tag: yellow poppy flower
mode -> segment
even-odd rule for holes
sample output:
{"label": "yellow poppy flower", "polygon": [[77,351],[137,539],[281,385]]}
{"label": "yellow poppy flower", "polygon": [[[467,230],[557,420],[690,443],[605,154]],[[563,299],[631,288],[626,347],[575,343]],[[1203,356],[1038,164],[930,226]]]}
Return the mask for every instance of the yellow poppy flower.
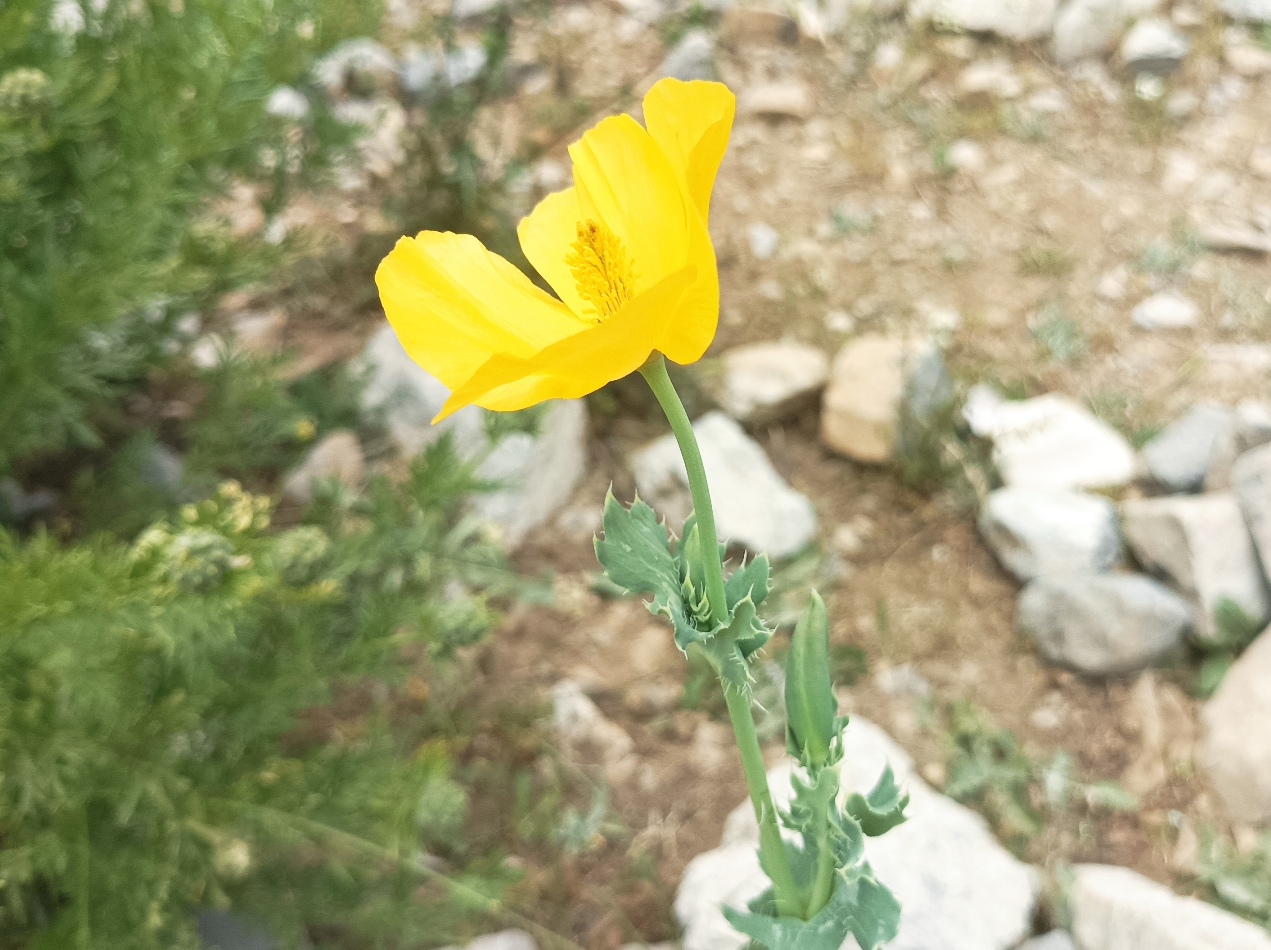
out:
{"label": "yellow poppy flower", "polygon": [[735,96],[720,83],[660,80],[644,98],[645,128],[625,114],[605,119],[570,147],[575,186],[547,196],[517,228],[526,257],[558,295],[558,300],[534,285],[521,271],[470,236],[427,231],[400,241],[380,265],[375,277],[385,313],[410,357],[452,391],[436,422],[471,403],[494,411],[516,411],[549,399],[581,397],[639,369],[655,351],[682,365],[699,360],[715,336],[719,305],[718,267],[706,224],[715,175],[726,149],[735,110]]}

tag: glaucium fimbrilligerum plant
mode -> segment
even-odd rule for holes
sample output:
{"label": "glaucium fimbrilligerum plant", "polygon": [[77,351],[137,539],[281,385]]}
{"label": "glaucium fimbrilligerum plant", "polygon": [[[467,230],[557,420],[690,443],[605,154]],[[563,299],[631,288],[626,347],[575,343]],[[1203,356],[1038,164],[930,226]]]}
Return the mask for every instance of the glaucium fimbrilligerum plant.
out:
{"label": "glaucium fimbrilligerum plant", "polygon": [[864,837],[881,835],[903,821],[907,800],[888,769],[869,796],[839,794],[844,718],[837,717],[828,661],[828,623],[824,603],[815,593],[795,629],[786,665],[787,747],[798,763],[789,810],[775,810],[751,713],[750,662],[772,635],[756,612],[769,592],[769,560],[762,554],[726,575],[702,459],[689,419],[667,373],[666,359],[682,365],[700,360],[716,333],[719,304],[718,272],[707,223],[714,178],[726,150],[735,110],[735,97],[723,84],[663,79],[643,99],[644,128],[627,114],[606,118],[570,147],[574,186],[545,198],[517,228],[523,252],[558,296],[551,296],[471,236],[426,231],[399,241],[375,275],[385,312],[408,354],[452,391],[435,422],[470,404],[501,412],[520,410],[550,399],[579,398],[636,371],[644,376],[667,416],[684,459],[695,510],[676,537],[639,498],[628,509],[608,495],[597,553],[609,579],[632,593],[651,597],[649,609],[671,621],[679,648],[698,643],[720,676],[760,830],[760,860],[773,886],[744,911],[724,908],[731,925],[769,950],[837,950],[851,933],[863,950],[871,950],[896,936],[900,906],[864,861]]}

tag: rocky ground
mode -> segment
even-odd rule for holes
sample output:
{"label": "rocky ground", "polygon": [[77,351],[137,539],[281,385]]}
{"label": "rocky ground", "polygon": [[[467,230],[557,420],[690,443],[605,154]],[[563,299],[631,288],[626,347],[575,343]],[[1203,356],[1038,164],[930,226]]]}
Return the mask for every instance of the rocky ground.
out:
{"label": "rocky ground", "polygon": [[[568,181],[567,157],[544,128],[567,107],[583,121],[638,104],[639,93],[660,75],[720,78],[739,94],[739,117],[711,211],[723,292],[721,329],[711,354],[687,381],[726,537],[783,559],[779,574],[791,599],[813,582],[827,595],[861,762],[889,757],[915,788],[915,821],[874,859],[908,906],[899,946],[918,950],[1007,950],[1053,924],[1070,928],[1082,949],[1271,947],[1266,933],[1182,896],[1201,892],[1202,839],[1213,833],[1248,851],[1271,814],[1271,633],[1254,639],[1271,615],[1265,566],[1271,556],[1271,25],[1266,1],[1067,0],[933,0],[764,7],[715,2],[689,12],[654,0],[560,4],[517,25],[518,94],[483,115],[479,147],[495,166],[532,139],[549,147],[522,180],[525,205]],[[745,899],[756,885],[741,782],[727,732],[667,635],[637,604],[596,593],[591,540],[606,487],[627,498],[636,487],[673,519],[686,513],[686,492],[647,396],[623,384],[582,405],[553,408],[540,437],[524,436],[487,465],[521,486],[484,503],[526,570],[556,572],[556,605],[514,610],[486,659],[501,689],[550,701],[563,751],[604,785],[621,834],[599,835],[585,881],[528,875],[526,901],[564,885],[576,903],[570,936],[591,947],[683,937],[688,950],[739,946],[713,909],[715,898]],[[373,392],[401,452],[418,451],[439,393],[380,332],[366,349]],[[400,106],[348,98],[334,69],[331,93],[372,124],[363,176],[323,212],[355,230],[376,227],[364,199],[399,160]],[[307,367],[355,353],[380,323],[372,305],[351,318],[316,306],[277,331]],[[367,45],[356,68],[419,77],[428,55]],[[336,446],[307,473],[360,478],[361,449]],[[484,445],[475,411],[453,422],[472,452]],[[1011,855],[942,790],[977,805]],[[279,219],[304,228],[321,214],[302,207]],[[651,870],[638,888],[619,870],[639,861]],[[456,2],[476,30],[486,3]],[[1030,946],[1054,950],[1071,945],[1063,931]],[[979,785],[967,781],[968,762],[985,767]]]}

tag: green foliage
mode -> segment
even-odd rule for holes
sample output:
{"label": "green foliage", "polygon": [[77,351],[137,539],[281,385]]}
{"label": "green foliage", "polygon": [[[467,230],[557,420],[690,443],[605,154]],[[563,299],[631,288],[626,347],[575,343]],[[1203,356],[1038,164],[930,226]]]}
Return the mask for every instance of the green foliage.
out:
{"label": "green foliage", "polygon": [[264,116],[265,96],[277,83],[303,85],[312,56],[348,34],[374,28],[378,6],[341,0],[112,0],[96,3],[13,0],[0,10],[0,85],[8,107],[0,110],[0,309],[5,328],[0,337],[0,471],[32,452],[97,442],[92,413],[122,388],[135,385],[163,354],[164,335],[187,302],[264,266],[266,257],[240,254],[226,234],[204,222],[199,208],[234,176],[270,183],[276,203],[291,171],[320,163],[333,137],[318,100],[310,123],[298,130]]}
{"label": "green foliage", "polygon": [[965,701],[956,701],[950,709],[948,776],[943,792],[959,802],[971,804],[989,819],[1000,836],[1019,852],[1044,828],[1044,811],[1060,812],[1080,800],[1089,808],[1123,811],[1137,810],[1138,800],[1114,782],[1085,783],[1074,776],[1071,758],[1061,751],[1048,763],[1040,763],[1026,755],[1009,729],[996,728],[983,711]]}
{"label": "green foliage", "polygon": [[596,553],[610,582],[634,594],[651,596],[650,612],[668,617],[674,627],[677,646],[683,651],[696,643],[730,687],[749,689],[748,659],[771,638],[771,633],[758,617],[756,609],[769,594],[769,563],[763,554],[736,570],[726,582],[727,620],[713,624],[706,588],[700,532],[692,516],[685,524],[681,540],[672,538],[651,507],[638,499],[627,509],[609,492],[604,509],[604,535],[596,541]]}
{"label": "green foliage", "polygon": [[1198,645],[1204,656],[1194,682],[1194,693],[1203,698],[1208,698],[1215,693],[1237,657],[1258,637],[1264,627],[1258,618],[1247,614],[1238,602],[1228,597],[1219,599],[1214,611],[1216,634],[1213,638],[1201,641]]}
{"label": "green foliage", "polygon": [[1026,246],[1019,251],[1019,272],[1024,276],[1047,277],[1055,278],[1065,276],[1071,272],[1074,266],[1072,256],[1066,251],[1052,245],[1043,244]]}
{"label": "green foliage", "polygon": [[837,716],[838,703],[833,691],[829,657],[829,629],[826,608],[820,595],[813,591],[807,608],[795,628],[786,663],[785,703],[787,715],[787,745],[789,753],[807,768],[822,769],[830,759],[833,747],[843,727]]}
{"label": "green foliage", "polygon": [[1061,364],[1069,364],[1077,362],[1086,355],[1090,344],[1080,325],[1066,314],[1062,306],[1053,303],[1042,307],[1030,325],[1030,331],[1034,339],[1050,358]]}
{"label": "green foliage", "polygon": [[[412,655],[441,662],[485,634],[493,617],[485,595],[471,590],[510,584],[498,552],[460,511],[473,477],[444,440],[416,461],[404,486],[377,478],[363,497],[332,491],[313,507],[307,525],[269,534],[270,503],[228,482],[212,498],[183,508],[178,518],[153,524],[129,548],[105,541],[65,548],[40,535],[25,543],[0,532],[0,834],[0,944],[34,948],[193,948],[192,908],[232,905],[268,921],[288,941],[299,940],[303,927],[335,926],[346,936],[322,945],[343,946],[356,935],[393,947],[413,933],[434,937],[437,904],[419,903],[413,861],[421,846],[461,851],[467,802],[443,749],[412,755],[394,724],[396,686],[406,680]],[[402,864],[356,857],[315,841],[314,828],[358,836],[406,859]],[[487,892],[500,879],[479,875]]]}
{"label": "green foliage", "polygon": [[1200,850],[1198,878],[1205,888],[1208,899],[1271,931],[1271,834],[1263,834],[1253,848],[1242,851],[1211,830],[1203,835]]}

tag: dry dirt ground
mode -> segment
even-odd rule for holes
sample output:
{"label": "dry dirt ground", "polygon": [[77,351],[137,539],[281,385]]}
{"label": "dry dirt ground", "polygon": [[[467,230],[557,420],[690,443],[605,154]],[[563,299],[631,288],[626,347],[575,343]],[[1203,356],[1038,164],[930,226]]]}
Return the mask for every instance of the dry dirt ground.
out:
{"label": "dry dirt ground", "polygon": [[[913,32],[901,21],[862,22],[826,45],[761,37],[719,44],[718,76],[741,94],[761,82],[799,82],[811,92],[813,108],[805,118],[740,117],[717,185],[711,221],[721,260],[722,318],[714,355],[738,343],[790,338],[835,351],[853,332],[949,329],[949,365],[960,382],[990,381],[1017,395],[1065,391],[1137,438],[1199,399],[1234,400],[1267,394],[1267,368],[1218,359],[1208,345],[1271,341],[1271,269],[1266,258],[1202,253],[1187,239],[1196,219],[1249,222],[1271,214],[1271,182],[1253,176],[1248,163],[1257,144],[1271,144],[1271,77],[1246,84],[1245,98],[1209,111],[1206,92],[1221,80],[1218,21],[1196,30],[1196,48],[1168,88],[1196,91],[1203,105],[1185,120],[1171,120],[1161,102],[1143,102],[1115,67],[1084,77],[1054,67],[1044,50],[985,38]],[[1222,823],[1192,764],[1196,711],[1186,664],[1128,681],[1097,682],[1044,666],[1012,630],[1017,586],[980,543],[965,492],[909,490],[889,470],[858,465],[822,448],[814,413],[756,433],[782,476],[814,501],[821,520],[821,547],[840,563],[828,588],[835,644],[863,650],[869,672],[843,691],[845,705],[887,727],[939,787],[949,751],[942,713],[956,699],[969,699],[1041,762],[1066,749],[1083,779],[1118,781],[1141,796],[1137,812],[1066,810],[1022,847],[1025,858],[1048,867],[1089,859],[1120,864],[1186,888],[1189,833],[1180,848],[1177,812],[1193,828]],[[486,668],[504,694],[542,699],[561,678],[575,678],[635,741],[636,770],[610,786],[612,807],[625,829],[563,869],[532,871],[518,893],[519,906],[570,901],[569,936],[592,948],[674,937],[669,903],[686,861],[717,842],[726,813],[745,797],[726,726],[703,710],[676,708],[688,669],[663,630],[637,604],[604,600],[589,589],[595,568],[589,532],[555,526],[519,552],[519,567],[557,572],[557,606],[515,609],[496,636]],[[590,116],[632,107],[667,50],[663,35],[600,3],[562,5],[522,25],[513,57],[546,64],[550,79],[493,110],[484,123],[487,152],[509,154],[567,105]],[[593,469],[574,507],[598,506],[607,485],[630,497],[629,452],[663,430],[637,388],[628,386],[594,400]],[[1151,332],[1133,328],[1129,312],[1138,301],[1167,285],[1180,288],[1202,307],[1195,330]],[[1024,87],[1018,97],[959,96],[957,78],[969,64],[992,59],[1008,61]],[[879,673],[910,663],[933,687],[929,701],[882,691]],[[774,258],[757,260],[746,235],[756,222],[773,226],[782,239]],[[565,151],[556,147],[534,171],[537,195],[560,184]],[[979,144],[979,163],[952,168],[950,147],[962,139]],[[1038,112],[1027,104],[1047,89],[1062,94],[1064,112]],[[877,66],[876,49],[899,43],[905,55],[893,69]],[[834,550],[835,531],[848,524],[859,542]],[[629,869],[640,861],[653,870],[637,883]]]}

